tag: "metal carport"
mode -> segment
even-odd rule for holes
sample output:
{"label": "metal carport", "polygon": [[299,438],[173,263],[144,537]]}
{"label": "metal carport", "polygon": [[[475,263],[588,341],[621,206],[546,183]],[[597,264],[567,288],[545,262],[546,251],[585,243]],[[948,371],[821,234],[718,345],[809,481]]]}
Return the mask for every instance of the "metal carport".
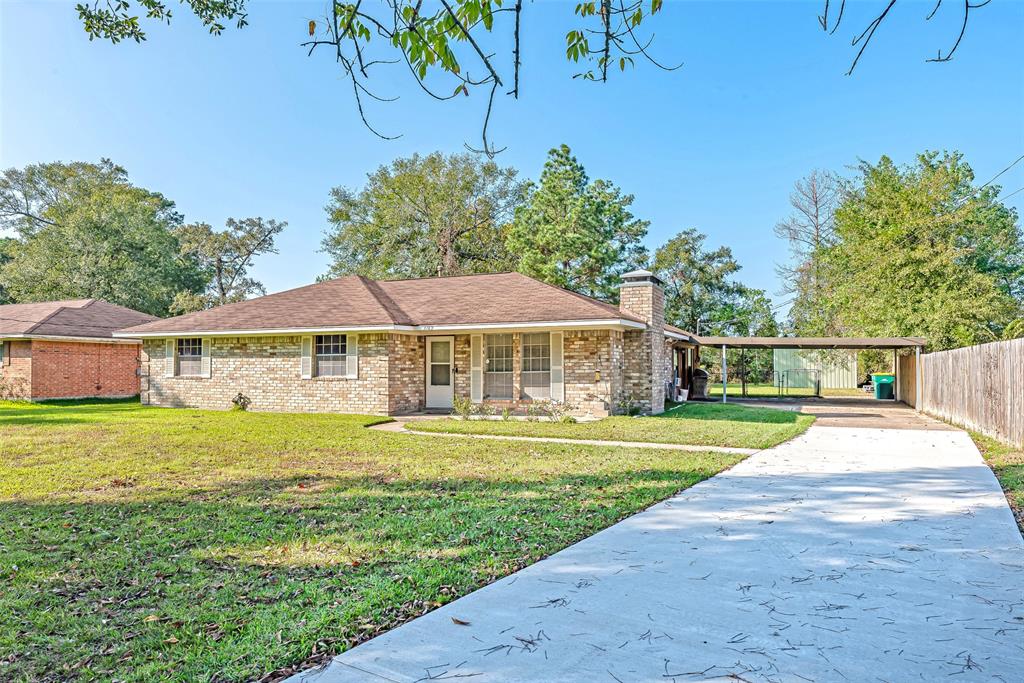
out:
{"label": "metal carport", "polygon": [[893,350],[894,354],[899,350],[913,348],[918,362],[915,364],[917,376],[916,389],[917,394],[915,404],[920,406],[921,377],[920,351],[926,344],[926,340],[918,337],[734,337],[710,336],[698,338],[699,343],[704,346],[721,348],[722,358],[722,402],[727,402],[728,393],[726,352],[728,347],[756,349],[810,349]]}

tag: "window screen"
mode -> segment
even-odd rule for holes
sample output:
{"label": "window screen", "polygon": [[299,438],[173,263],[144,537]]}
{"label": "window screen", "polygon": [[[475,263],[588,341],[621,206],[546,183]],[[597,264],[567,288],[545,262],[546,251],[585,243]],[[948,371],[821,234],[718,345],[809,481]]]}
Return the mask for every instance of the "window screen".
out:
{"label": "window screen", "polygon": [[201,338],[178,338],[177,343],[178,367],[178,374],[182,376],[197,376],[202,374],[202,342]]}
{"label": "window screen", "polygon": [[550,333],[545,333],[522,334],[522,397],[530,399],[550,399]]}
{"label": "window screen", "polygon": [[315,375],[320,376],[347,376],[347,335],[337,335],[316,335],[315,340]]}
{"label": "window screen", "polygon": [[490,334],[485,336],[485,354],[484,399],[513,399],[513,347],[511,334]]}

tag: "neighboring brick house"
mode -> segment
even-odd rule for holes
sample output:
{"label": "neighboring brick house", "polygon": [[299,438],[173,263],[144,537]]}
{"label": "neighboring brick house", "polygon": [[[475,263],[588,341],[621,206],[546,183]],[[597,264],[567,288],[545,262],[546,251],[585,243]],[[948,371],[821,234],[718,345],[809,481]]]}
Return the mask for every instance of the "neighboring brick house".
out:
{"label": "neighboring brick house", "polygon": [[141,396],[143,404],[224,409],[240,393],[249,399],[252,410],[395,414],[450,409],[456,396],[495,407],[522,411],[533,401],[551,400],[569,403],[577,414],[601,416],[619,412],[629,400],[647,413],[664,410],[666,383],[687,375],[685,349],[697,346],[691,334],[664,325],[664,294],[657,278],[645,270],[624,274],[619,307],[512,273],[388,281],[349,276],[174,318],[159,320],[117,332],[117,336],[142,339]]}
{"label": "neighboring brick house", "polygon": [[127,397],[139,394],[139,357],[141,345],[138,340],[112,338],[113,331],[156,320],[154,316],[93,299],[0,305],[0,397],[35,400],[63,398]]}

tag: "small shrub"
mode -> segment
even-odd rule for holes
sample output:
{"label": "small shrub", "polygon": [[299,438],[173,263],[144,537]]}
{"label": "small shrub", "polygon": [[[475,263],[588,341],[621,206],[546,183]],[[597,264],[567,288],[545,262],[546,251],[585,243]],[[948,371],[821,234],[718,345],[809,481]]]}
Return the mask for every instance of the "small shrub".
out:
{"label": "small shrub", "polygon": [[240,392],[231,400],[232,406],[231,410],[240,411],[247,411],[251,404],[251,399]]}
{"label": "small shrub", "polygon": [[480,403],[482,404],[474,404],[473,411],[475,415],[485,417],[489,417],[495,415],[495,409],[491,405]]}
{"label": "small shrub", "polygon": [[565,414],[558,418],[558,421],[563,424],[573,424],[577,423],[577,419],[573,415]]}
{"label": "small shrub", "polygon": [[512,416],[512,412],[510,408],[504,407],[501,412],[501,419],[506,422],[511,420]]}
{"label": "small shrub", "polygon": [[627,394],[619,399],[616,404],[617,413],[622,415],[633,416],[639,415],[641,411],[640,405],[633,394]]}
{"label": "small shrub", "polygon": [[531,403],[528,409],[528,414],[536,417],[543,416],[548,418],[552,421],[562,422],[566,422],[565,418],[570,418],[575,421],[571,414],[576,409],[575,405],[564,401],[548,400],[543,400]]}
{"label": "small shrub", "polygon": [[464,420],[468,420],[474,413],[474,405],[470,399],[465,397],[455,396],[453,400],[453,411],[452,416]]}

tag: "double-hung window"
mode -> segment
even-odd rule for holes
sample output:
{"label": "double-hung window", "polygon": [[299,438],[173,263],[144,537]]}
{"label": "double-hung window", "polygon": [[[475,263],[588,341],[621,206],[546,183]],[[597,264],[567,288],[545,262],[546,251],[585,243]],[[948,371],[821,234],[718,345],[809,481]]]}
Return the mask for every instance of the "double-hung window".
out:
{"label": "double-hung window", "polygon": [[202,373],[202,338],[179,338],[177,341],[177,367],[179,376],[200,376]]}
{"label": "double-hung window", "polygon": [[550,333],[530,333],[522,335],[522,398],[540,400],[549,399],[551,395],[550,391],[551,375],[551,360]]}
{"label": "double-hung window", "polygon": [[511,334],[487,334],[485,338],[485,357],[484,390],[483,395],[484,399],[509,400],[513,398],[513,347]]}
{"label": "double-hung window", "polygon": [[316,376],[347,376],[347,357],[348,351],[347,334],[334,334],[332,335],[315,335],[314,354],[315,363],[314,372]]}

